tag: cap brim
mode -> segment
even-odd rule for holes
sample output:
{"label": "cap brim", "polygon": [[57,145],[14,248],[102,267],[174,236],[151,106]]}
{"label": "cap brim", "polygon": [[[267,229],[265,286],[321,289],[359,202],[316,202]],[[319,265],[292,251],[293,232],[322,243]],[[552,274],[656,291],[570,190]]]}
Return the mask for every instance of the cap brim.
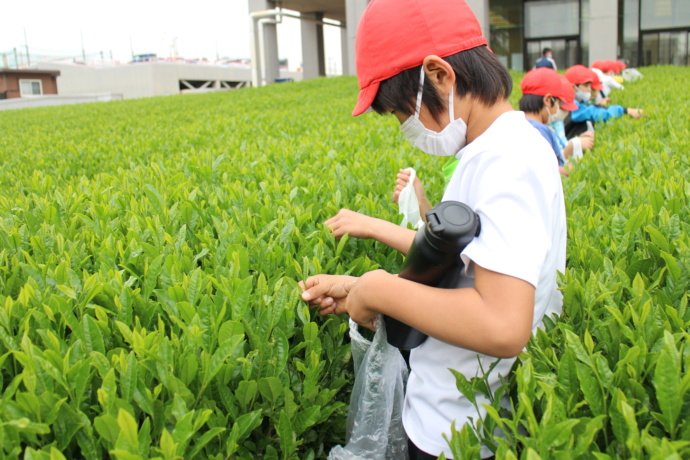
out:
{"label": "cap brim", "polygon": [[570,111],[574,111],[578,109],[578,106],[573,102],[575,101],[571,101],[571,102],[560,104],[560,108],[564,110]]}
{"label": "cap brim", "polygon": [[371,111],[371,105],[377,94],[380,84],[377,80],[368,86],[360,90],[358,97],[358,101],[352,113],[353,116],[357,116],[361,114],[366,112]]}
{"label": "cap brim", "polygon": [[598,84],[592,83],[592,88],[596,90],[601,90],[603,89],[603,85],[600,83]]}

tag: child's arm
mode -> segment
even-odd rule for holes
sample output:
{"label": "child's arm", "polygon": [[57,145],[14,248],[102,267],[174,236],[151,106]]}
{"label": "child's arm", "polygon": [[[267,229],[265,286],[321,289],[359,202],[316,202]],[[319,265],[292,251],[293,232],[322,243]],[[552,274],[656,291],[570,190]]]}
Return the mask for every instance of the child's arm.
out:
{"label": "child's arm", "polygon": [[355,322],[369,327],[377,314],[384,314],[395,318],[437,339],[453,345],[496,357],[507,358],[516,356],[528,342],[532,329],[535,289],[530,283],[514,277],[487,270],[475,264],[475,288],[445,289],[429,287],[403,279],[380,270],[369,272],[358,279],[344,276],[318,275],[308,279],[303,299],[319,306],[322,314],[337,313],[347,313]]}
{"label": "child's arm", "polygon": [[390,222],[368,216],[346,209],[341,209],[335,216],[327,220],[325,223],[331,230],[335,238],[338,239],[347,234],[353,237],[363,239],[368,239],[372,238],[406,255],[417,231],[404,228]]}

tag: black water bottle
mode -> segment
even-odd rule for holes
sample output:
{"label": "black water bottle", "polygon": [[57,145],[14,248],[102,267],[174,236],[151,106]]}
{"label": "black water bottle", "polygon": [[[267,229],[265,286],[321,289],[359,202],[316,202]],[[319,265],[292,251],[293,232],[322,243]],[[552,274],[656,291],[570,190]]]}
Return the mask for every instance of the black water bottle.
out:
{"label": "black water bottle", "polygon": [[[437,205],[426,213],[427,222],[417,231],[400,274],[401,278],[436,287],[453,288],[463,268],[463,264],[459,255],[480,231],[480,223],[479,216],[465,204],[455,201],[446,201]],[[388,342],[399,349],[409,350],[422,344],[428,336],[392,317],[384,316]]]}

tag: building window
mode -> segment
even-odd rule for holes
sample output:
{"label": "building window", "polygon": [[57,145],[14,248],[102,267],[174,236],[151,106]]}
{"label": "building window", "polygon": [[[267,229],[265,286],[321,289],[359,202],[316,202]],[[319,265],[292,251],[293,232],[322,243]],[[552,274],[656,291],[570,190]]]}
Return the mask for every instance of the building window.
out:
{"label": "building window", "polygon": [[528,38],[542,38],[551,37],[574,36],[580,35],[579,24],[580,16],[578,0],[540,0],[538,1],[529,1],[524,4],[525,12],[525,36]]}
{"label": "building window", "polygon": [[639,23],[640,19],[639,4],[639,0],[619,0],[619,20],[618,24],[619,30],[618,47],[619,45],[618,57],[631,66],[637,66],[642,65],[642,58],[639,54]]}
{"label": "building window", "polygon": [[525,70],[523,47],[524,32],[523,9],[522,3],[512,0],[490,0],[490,46],[492,50],[501,62],[507,67],[513,70],[521,71]]}
{"label": "building window", "polygon": [[690,3],[686,0],[641,0],[641,14],[640,29],[645,30],[683,28],[690,26]]}
{"label": "building window", "polygon": [[690,31],[682,30],[684,31],[649,32],[643,34],[643,65],[688,65],[690,62],[690,53],[688,53],[688,41],[690,37]]}
{"label": "building window", "polygon": [[35,80],[19,79],[20,89],[20,93],[21,97],[32,96],[39,96],[43,94],[42,88],[42,84],[41,80]]}

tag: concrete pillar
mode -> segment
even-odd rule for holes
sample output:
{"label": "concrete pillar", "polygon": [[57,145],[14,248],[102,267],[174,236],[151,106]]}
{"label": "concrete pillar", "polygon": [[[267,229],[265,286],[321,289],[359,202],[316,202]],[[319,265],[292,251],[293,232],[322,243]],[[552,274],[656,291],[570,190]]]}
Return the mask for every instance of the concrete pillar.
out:
{"label": "concrete pillar", "polygon": [[466,2],[477,18],[485,38],[489,43],[490,25],[489,4],[489,0],[466,0]]}
{"label": "concrete pillar", "polygon": [[[303,79],[308,79],[315,78],[326,75],[325,56],[324,40],[323,25],[302,19],[301,24],[302,59]],[[323,13],[301,13],[302,18],[318,20],[323,20]]]}
{"label": "concrete pillar", "polygon": [[343,75],[356,75],[355,49],[356,37],[356,33],[359,21],[369,2],[368,0],[345,0],[346,10],[346,31],[344,34],[347,38],[342,40],[346,42],[347,50],[347,57],[343,54],[343,61],[347,60],[347,65],[343,64]]}
{"label": "concrete pillar", "polygon": [[[259,25],[255,33],[258,34],[263,30],[263,35],[254,37],[258,41],[260,48],[260,55],[257,59],[264,62],[263,68],[260,67],[261,74],[260,79],[264,81],[268,84],[274,83],[279,76],[279,65],[277,35],[277,28],[276,24],[264,23]],[[267,0],[248,0],[249,12],[263,11],[276,8],[275,2]],[[260,58],[263,54],[263,59]]]}
{"label": "concrete pillar", "polygon": [[350,70],[349,44],[348,42],[347,27],[344,27],[340,29],[341,31],[341,59],[342,75],[351,75],[355,72],[353,69],[352,74]]}
{"label": "concrete pillar", "polygon": [[598,0],[589,2],[590,6],[589,41],[589,65],[596,60],[617,59],[618,25],[618,0]]}

